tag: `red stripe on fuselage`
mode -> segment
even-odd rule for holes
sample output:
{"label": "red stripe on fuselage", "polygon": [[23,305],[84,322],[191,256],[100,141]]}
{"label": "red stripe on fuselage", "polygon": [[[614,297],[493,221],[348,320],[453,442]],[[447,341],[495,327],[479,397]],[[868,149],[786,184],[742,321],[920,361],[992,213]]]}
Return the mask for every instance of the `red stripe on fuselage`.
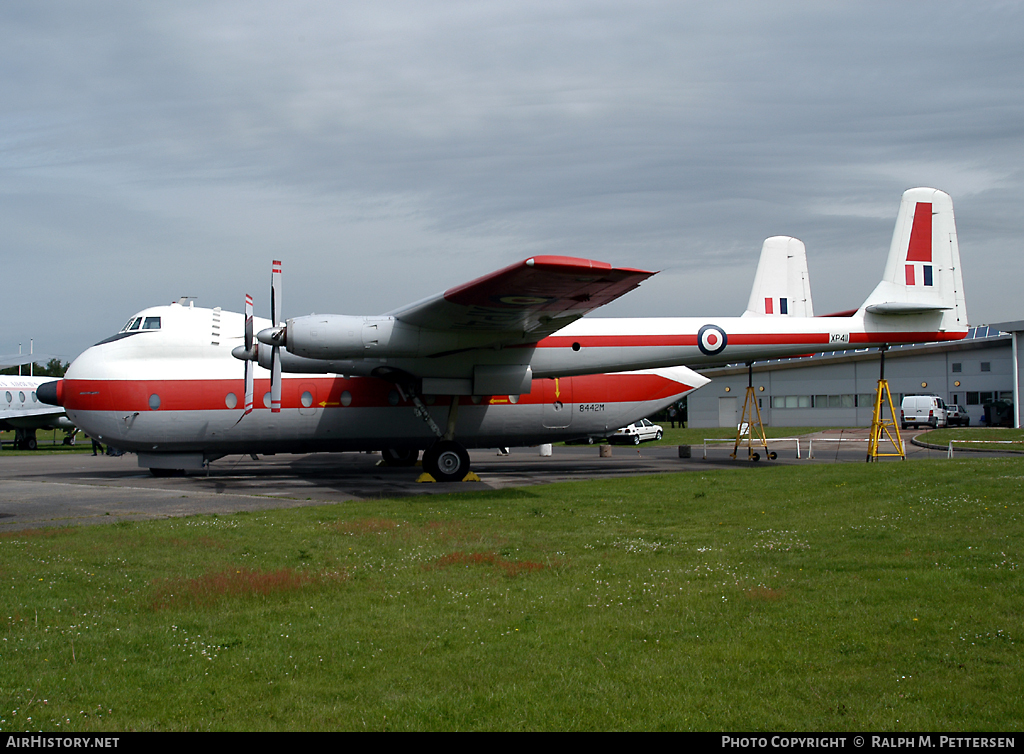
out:
{"label": "red stripe on fuselage", "polygon": [[[645,347],[664,347],[697,346],[697,338],[695,334],[665,335],[581,336],[577,337],[551,336],[542,340],[536,346],[540,348],[570,348],[577,342],[582,348]],[[830,333],[727,333],[729,347],[741,345],[810,345],[829,344]],[[966,332],[878,332],[850,333],[850,342],[867,343],[918,343],[960,340],[966,337]]]}
{"label": "red stripe on fuselage", "polygon": [[[99,380],[65,379],[63,383],[64,408],[77,411],[150,412],[150,396],[159,396],[159,411],[245,410],[239,398],[244,396],[244,380]],[[301,395],[308,390],[314,393],[311,409],[341,407],[342,392],[349,392],[351,407],[373,407],[412,406],[410,401],[402,400],[393,384],[373,378],[318,377],[311,379],[291,379],[282,381],[282,409],[302,408]],[[593,403],[597,402],[628,403],[657,400],[691,391],[691,387],[656,374],[603,374],[561,378],[568,400],[574,403]],[[531,394],[522,395],[518,402],[525,405],[541,403],[545,399],[541,380],[535,380]],[[264,410],[261,396],[270,391],[270,380],[255,380],[256,410]],[[471,396],[462,396],[459,405],[476,405]],[[235,394],[235,408],[229,408],[226,400],[229,393]],[[492,396],[481,396],[478,404],[485,405],[491,401]],[[507,401],[508,396],[496,396]]]}

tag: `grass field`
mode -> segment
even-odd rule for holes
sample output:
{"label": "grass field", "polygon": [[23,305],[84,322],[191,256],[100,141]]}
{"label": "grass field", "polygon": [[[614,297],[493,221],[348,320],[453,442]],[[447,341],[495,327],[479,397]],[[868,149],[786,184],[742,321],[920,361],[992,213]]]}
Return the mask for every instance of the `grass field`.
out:
{"label": "grass field", "polygon": [[1024,660],[1017,644],[1024,632],[1021,586],[1024,466],[1017,458],[800,467],[745,466],[740,469],[353,503],[261,513],[0,533],[0,730],[63,731],[170,730],[1018,730],[1024,717]]}
{"label": "grass field", "polygon": [[[965,440],[972,440],[970,444],[955,444],[954,453],[967,449],[975,448],[997,450],[1001,452],[1024,452],[1024,430],[998,427],[969,427],[967,428],[951,428],[935,430],[926,433],[919,438],[931,444],[946,447],[952,439]],[[1022,444],[1006,445],[1007,441]],[[986,440],[996,441],[989,443],[982,442]]]}

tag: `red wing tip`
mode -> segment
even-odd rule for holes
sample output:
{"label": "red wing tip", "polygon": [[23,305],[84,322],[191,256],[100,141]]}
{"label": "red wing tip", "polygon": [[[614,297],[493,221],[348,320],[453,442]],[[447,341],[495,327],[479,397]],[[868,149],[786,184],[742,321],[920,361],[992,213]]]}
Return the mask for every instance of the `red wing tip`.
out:
{"label": "red wing tip", "polygon": [[580,270],[600,270],[605,271],[615,269],[621,271],[652,275],[656,273],[634,268],[614,268],[610,263],[581,258],[553,255],[541,255],[532,257],[522,262],[523,265],[531,267],[543,267],[568,268]]}

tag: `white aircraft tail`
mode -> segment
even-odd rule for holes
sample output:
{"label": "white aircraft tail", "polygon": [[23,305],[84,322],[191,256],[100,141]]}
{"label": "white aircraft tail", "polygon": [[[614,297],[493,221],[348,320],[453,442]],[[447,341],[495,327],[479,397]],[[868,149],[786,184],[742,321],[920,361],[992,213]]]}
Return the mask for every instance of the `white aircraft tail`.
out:
{"label": "white aircraft tail", "polygon": [[764,241],[747,309],[742,316],[778,316],[813,317],[813,311],[807,266],[805,245],[799,239],[784,236],[774,236]]}
{"label": "white aircraft tail", "polygon": [[883,278],[858,312],[876,315],[909,315],[934,313],[940,320],[937,331],[965,331],[967,327],[966,307],[952,202],[948,194],[932,188],[913,188],[903,194]]}

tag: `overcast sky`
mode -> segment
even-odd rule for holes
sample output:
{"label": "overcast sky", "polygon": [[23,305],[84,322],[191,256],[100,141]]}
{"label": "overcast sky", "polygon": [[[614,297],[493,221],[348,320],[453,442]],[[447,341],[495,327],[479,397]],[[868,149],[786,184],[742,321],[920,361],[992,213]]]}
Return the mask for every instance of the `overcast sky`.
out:
{"label": "overcast sky", "polygon": [[953,195],[971,324],[1024,318],[1020,292],[1024,230],[1024,5],[1014,2],[494,2],[87,2],[38,2],[0,4],[0,266],[3,284],[0,354],[29,347],[69,359],[121,327],[135,311],[190,295],[198,305],[240,310],[246,291],[255,294],[258,315],[268,316],[271,260],[284,260],[284,313],[379,314],[537,253],[567,254],[663,272],[600,313],[617,316],[739,315],[745,307],[763,238],[777,234],[797,236],[807,245],[815,311],[823,313],[859,306],[881,275],[901,194],[912,186],[935,186]]}

